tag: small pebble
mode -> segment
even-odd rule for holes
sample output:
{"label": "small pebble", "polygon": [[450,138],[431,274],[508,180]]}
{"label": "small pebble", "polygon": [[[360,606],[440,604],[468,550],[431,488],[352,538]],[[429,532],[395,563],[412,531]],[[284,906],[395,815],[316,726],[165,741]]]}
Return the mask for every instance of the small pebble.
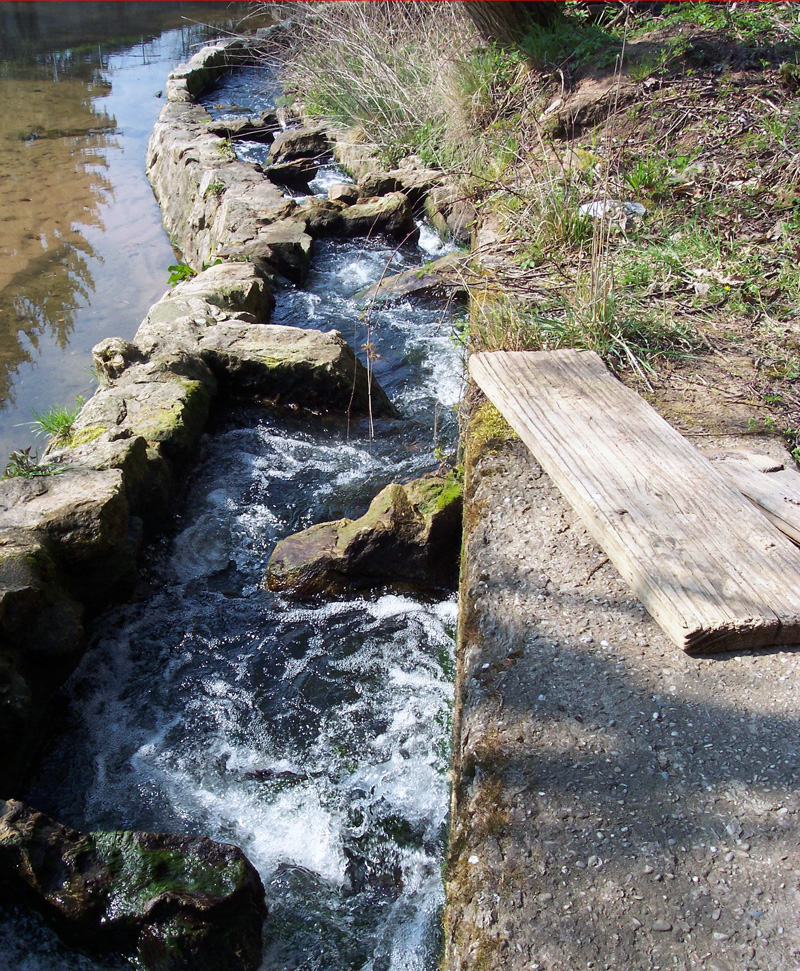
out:
{"label": "small pebble", "polygon": [[672,924],[666,920],[660,919],[653,922],[651,929],[656,932],[668,932],[672,930]]}
{"label": "small pebble", "polygon": [[468,862],[470,865],[474,865],[479,863],[479,857],[475,855],[473,855],[469,857]]}
{"label": "small pebble", "polygon": [[730,937],[730,935],[719,931],[715,931],[712,936],[714,940],[719,941],[727,941]]}

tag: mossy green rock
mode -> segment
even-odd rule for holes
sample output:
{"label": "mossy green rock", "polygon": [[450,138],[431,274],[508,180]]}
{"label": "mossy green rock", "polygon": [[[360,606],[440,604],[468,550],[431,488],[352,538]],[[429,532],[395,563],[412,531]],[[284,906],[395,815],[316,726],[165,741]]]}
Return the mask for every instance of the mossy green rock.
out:
{"label": "mossy green rock", "polygon": [[432,588],[451,587],[457,582],[461,527],[462,492],[460,483],[453,474],[447,477],[427,477],[405,485],[391,484],[375,497],[365,515],[356,520],[342,520],[316,525],[281,541],[272,553],[264,584],[273,591],[290,591],[300,596],[337,592],[348,587],[361,587],[392,582]]}
{"label": "mossy green rock", "polygon": [[262,928],[266,910],[260,877],[239,848],[204,838],[129,832],[81,833],[64,826],[18,801],[0,802],[0,899],[7,903],[25,902],[45,916],[68,944],[95,952],[119,952],[147,971],[255,971],[261,960]]}

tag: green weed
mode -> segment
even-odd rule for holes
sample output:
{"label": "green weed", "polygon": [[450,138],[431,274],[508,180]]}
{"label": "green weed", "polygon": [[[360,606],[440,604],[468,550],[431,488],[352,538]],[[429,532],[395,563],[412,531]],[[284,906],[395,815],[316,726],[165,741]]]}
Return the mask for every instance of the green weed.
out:
{"label": "green weed", "polygon": [[4,470],[2,479],[21,478],[32,478],[58,475],[63,473],[66,469],[58,466],[40,463],[38,453],[33,451],[31,447],[25,449],[12,452]]}
{"label": "green weed", "polygon": [[687,2],[666,3],[660,22],[666,26],[677,26],[683,24],[692,24],[711,31],[721,31],[734,38],[761,45],[774,37],[784,41],[790,39],[796,43],[800,38],[800,11],[795,3],[769,3],[737,2],[731,3],[709,2]]}
{"label": "green weed", "polygon": [[75,422],[84,403],[84,399],[78,396],[74,407],[54,406],[44,412],[33,411],[34,421],[31,423],[35,430],[36,434],[44,434],[54,438],[57,442],[66,440],[70,438]]}
{"label": "green weed", "polygon": [[168,285],[172,287],[185,280],[191,279],[196,275],[196,271],[192,267],[182,262],[168,267],[169,274],[168,281]]}

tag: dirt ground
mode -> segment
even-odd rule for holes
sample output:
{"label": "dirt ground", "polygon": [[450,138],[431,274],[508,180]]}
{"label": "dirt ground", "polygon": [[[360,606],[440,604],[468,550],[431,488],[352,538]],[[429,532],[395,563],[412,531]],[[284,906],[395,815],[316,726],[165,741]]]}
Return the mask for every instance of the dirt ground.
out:
{"label": "dirt ground", "polygon": [[[457,693],[455,769],[444,968],[561,971],[589,969],[719,971],[796,971],[800,966],[799,724],[800,654],[796,648],[690,658],[671,643],[645,611],[524,446],[494,418],[489,434],[473,427],[467,459],[467,506]],[[709,448],[732,445],[705,435],[697,444]]]}

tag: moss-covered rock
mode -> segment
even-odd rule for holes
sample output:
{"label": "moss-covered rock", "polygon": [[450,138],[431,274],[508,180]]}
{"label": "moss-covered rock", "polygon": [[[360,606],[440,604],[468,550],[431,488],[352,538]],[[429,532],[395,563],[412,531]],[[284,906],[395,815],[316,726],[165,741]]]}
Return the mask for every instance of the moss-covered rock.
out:
{"label": "moss-covered rock", "polygon": [[17,904],[24,901],[44,915],[66,942],[85,950],[122,953],[146,971],[255,971],[260,962],[262,925],[267,912],[260,877],[239,848],[204,838],[129,832],[81,833],[63,826],[18,801],[0,802],[0,899]]}
{"label": "moss-covered rock", "polygon": [[300,596],[336,592],[348,587],[361,587],[390,582],[437,588],[454,586],[457,580],[461,527],[461,485],[454,473],[446,477],[427,477],[405,485],[391,484],[376,496],[366,513],[360,519],[322,523],[282,540],[272,554],[265,579],[266,587],[276,591],[288,590]]}

